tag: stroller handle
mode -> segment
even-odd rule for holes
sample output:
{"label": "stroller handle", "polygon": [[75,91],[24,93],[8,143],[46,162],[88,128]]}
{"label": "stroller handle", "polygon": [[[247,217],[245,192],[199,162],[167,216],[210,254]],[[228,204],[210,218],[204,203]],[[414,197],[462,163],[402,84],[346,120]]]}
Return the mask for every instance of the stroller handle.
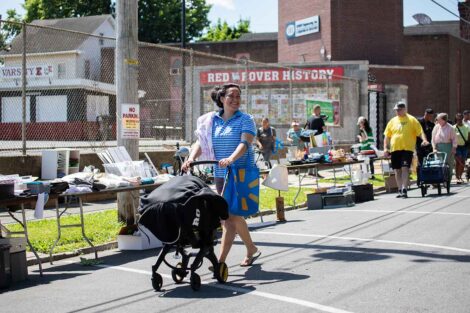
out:
{"label": "stroller handle", "polygon": [[204,164],[214,164],[214,165],[219,163],[219,161],[211,160],[202,160],[200,161],[195,161],[190,163],[190,167],[191,167]]}
{"label": "stroller handle", "polygon": [[426,160],[432,155],[437,155],[435,156],[439,157],[439,155],[443,156],[443,163],[446,163],[447,157],[447,153],[445,152],[435,151],[430,153],[426,156]]}

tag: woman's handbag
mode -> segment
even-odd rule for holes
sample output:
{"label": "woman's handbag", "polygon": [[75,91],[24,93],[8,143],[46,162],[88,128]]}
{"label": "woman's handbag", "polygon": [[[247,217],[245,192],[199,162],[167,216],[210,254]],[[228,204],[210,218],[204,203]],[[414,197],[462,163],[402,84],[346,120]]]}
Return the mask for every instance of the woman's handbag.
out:
{"label": "woman's handbag", "polygon": [[228,204],[230,215],[247,216],[257,213],[259,209],[259,170],[256,166],[250,167],[236,167],[232,165],[227,168],[225,179],[225,185],[223,195]]}

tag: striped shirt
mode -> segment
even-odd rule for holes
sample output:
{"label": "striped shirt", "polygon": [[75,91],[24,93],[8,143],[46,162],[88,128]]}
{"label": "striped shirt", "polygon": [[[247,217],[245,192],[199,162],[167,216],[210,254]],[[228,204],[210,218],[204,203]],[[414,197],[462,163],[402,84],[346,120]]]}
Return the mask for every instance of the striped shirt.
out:
{"label": "striped shirt", "polygon": [[[226,121],[222,118],[223,110],[222,110],[215,114],[213,121],[212,134],[212,141],[216,160],[220,160],[224,158],[228,158],[236,149],[241,142],[241,137],[242,133],[246,133],[256,136],[256,126],[252,116],[238,111]],[[238,167],[243,167],[249,165],[254,167],[254,154],[253,149],[250,144],[249,150],[233,164]],[[216,164],[214,177],[224,177],[226,169],[224,168],[220,168]]]}

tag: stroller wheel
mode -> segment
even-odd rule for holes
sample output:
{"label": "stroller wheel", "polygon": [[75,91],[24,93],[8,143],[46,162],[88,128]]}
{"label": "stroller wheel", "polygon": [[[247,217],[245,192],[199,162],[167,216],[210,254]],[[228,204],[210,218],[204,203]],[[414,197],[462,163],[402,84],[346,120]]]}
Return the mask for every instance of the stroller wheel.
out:
{"label": "stroller wheel", "polygon": [[163,283],[163,280],[161,275],[155,272],[154,272],[151,279],[153,288],[157,291],[160,291]]}
{"label": "stroller wheel", "polygon": [[190,284],[191,288],[195,291],[199,291],[201,286],[201,280],[199,275],[195,273],[192,273],[190,277]]}
{"label": "stroller wheel", "polygon": [[227,281],[228,277],[228,267],[226,263],[224,262],[218,264],[218,270],[216,276],[217,281],[220,283],[224,283]]}
{"label": "stroller wheel", "polygon": [[178,284],[181,283],[186,275],[186,271],[182,269],[182,264],[181,262],[176,265],[176,269],[173,269],[171,273],[172,277],[173,281]]}

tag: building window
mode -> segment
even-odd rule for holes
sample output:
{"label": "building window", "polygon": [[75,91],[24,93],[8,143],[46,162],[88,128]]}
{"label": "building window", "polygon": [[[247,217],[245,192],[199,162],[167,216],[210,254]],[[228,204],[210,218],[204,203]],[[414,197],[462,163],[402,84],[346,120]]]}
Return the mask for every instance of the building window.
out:
{"label": "building window", "polygon": [[61,96],[40,96],[36,97],[36,122],[67,122],[67,95]]}
{"label": "building window", "polygon": [[108,116],[109,114],[109,97],[107,96],[87,95],[87,121],[94,122],[98,121],[98,117]]}
{"label": "building window", "polygon": [[[3,97],[2,100],[1,113],[2,111],[2,123],[22,123],[22,97]],[[26,97],[26,121],[30,123],[30,97]]]}
{"label": "building window", "polygon": [[64,63],[59,63],[58,66],[58,77],[59,79],[63,79],[66,78],[66,64]]}
{"label": "building window", "polygon": [[[104,39],[100,38],[99,41],[99,45],[103,46],[104,44]],[[104,36],[104,33],[99,33],[99,34],[101,37]]]}

